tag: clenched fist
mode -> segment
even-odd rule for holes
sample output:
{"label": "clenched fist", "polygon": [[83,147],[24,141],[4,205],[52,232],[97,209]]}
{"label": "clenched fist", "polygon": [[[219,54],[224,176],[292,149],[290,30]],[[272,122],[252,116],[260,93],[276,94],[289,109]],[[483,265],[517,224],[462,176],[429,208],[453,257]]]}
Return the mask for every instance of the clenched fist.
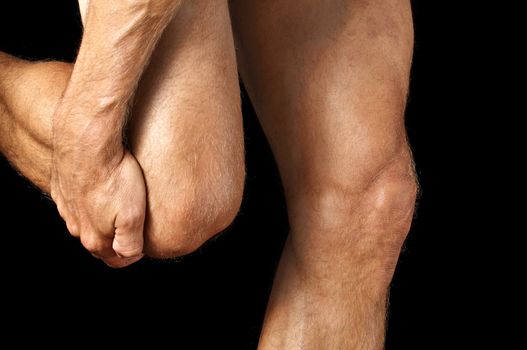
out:
{"label": "clenched fist", "polygon": [[112,267],[124,267],[140,259],[143,255],[143,228],[146,206],[146,191],[142,170],[133,155],[122,147],[118,141],[114,147],[104,143],[104,136],[97,137],[97,122],[81,125],[74,123],[62,123],[58,117],[54,123],[54,147],[51,186],[51,195],[71,234],[79,238],[86,249]]}

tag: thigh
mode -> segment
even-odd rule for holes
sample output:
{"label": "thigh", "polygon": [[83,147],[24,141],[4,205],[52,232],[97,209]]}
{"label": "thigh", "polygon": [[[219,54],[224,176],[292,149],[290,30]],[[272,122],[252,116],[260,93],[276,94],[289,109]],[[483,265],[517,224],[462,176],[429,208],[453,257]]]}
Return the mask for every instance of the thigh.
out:
{"label": "thigh", "polygon": [[[235,190],[235,183],[243,182],[243,165],[244,161],[242,120],[241,120],[239,87],[233,39],[227,1],[194,0],[184,2],[179,12],[166,29],[139,84],[129,122],[128,141],[144,172],[148,193],[148,208],[145,239],[147,245],[160,236],[178,233],[177,211],[186,211],[183,215],[187,225],[200,225],[191,221],[197,216],[188,213],[190,207],[199,207],[204,216],[212,216],[207,211],[207,205],[223,198],[219,191]],[[81,6],[87,2],[80,0]]]}
{"label": "thigh", "polygon": [[257,1],[232,0],[231,9],[240,72],[274,152],[288,193],[301,188],[314,191],[329,183],[338,188],[342,183],[363,186],[391,155],[406,147],[403,117],[412,49],[412,28],[409,0],[374,1],[308,0],[300,2],[293,0],[279,0]]}

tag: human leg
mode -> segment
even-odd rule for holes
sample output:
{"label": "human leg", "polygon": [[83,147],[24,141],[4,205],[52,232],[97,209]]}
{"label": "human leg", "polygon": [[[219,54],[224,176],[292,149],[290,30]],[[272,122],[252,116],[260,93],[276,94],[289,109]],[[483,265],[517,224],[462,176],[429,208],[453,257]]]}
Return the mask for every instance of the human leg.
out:
{"label": "human leg", "polygon": [[59,62],[31,62],[19,59],[0,52],[0,151],[19,172],[45,193],[49,193],[50,189],[52,146],[51,142],[52,118],[56,105],[62,95],[71,73],[71,64]]}
{"label": "human leg", "polygon": [[314,1],[272,0],[263,2],[235,0],[230,4],[238,50],[238,62],[243,79],[274,153],[285,188],[291,231],[280,263],[264,323],[259,349],[382,349],[388,288],[402,244],[408,232],[412,218],[417,188],[404,126],[404,112],[413,42],[412,24],[409,2],[405,0],[377,1]]}
{"label": "human leg", "polygon": [[192,252],[212,236],[226,228],[237,214],[242,198],[245,173],[243,143],[243,131],[237,69],[227,1],[186,1],[178,15],[168,27],[139,86],[130,122],[130,147],[144,171],[148,192],[148,207],[145,228],[145,247],[148,254],[159,257],[179,256]]}
{"label": "human leg", "polygon": [[[243,146],[238,84],[227,3],[223,1],[203,1],[187,2],[165,32],[139,85],[129,124],[129,144],[143,169],[147,184],[149,205],[145,230],[145,252],[153,257],[167,257],[185,254],[194,250],[209,238],[227,226],[236,214],[241,200],[244,176]],[[54,106],[65,88],[71,67],[61,63],[28,63],[4,56],[0,74],[5,74],[2,89],[3,113],[0,126],[2,152],[23,174],[45,191],[49,191],[49,173],[51,122]]]}

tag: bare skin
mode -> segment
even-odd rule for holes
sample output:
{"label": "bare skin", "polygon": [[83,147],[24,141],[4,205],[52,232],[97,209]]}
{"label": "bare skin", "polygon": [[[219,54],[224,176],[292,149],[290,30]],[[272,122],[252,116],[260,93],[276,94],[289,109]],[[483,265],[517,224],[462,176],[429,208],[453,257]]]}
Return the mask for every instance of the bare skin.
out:
{"label": "bare skin", "polygon": [[[234,219],[240,204],[243,190],[244,174],[243,143],[238,81],[232,36],[226,2],[212,2],[204,0],[185,3],[165,31],[139,84],[129,123],[128,136],[131,152],[137,159],[144,174],[148,197],[144,235],[146,255],[160,258],[174,257],[190,253],[212,236],[224,229]],[[52,147],[52,115],[70,77],[72,66],[63,63],[47,62],[29,63],[4,55],[0,57],[3,115],[1,119],[1,151],[19,171],[48,194],[50,186]],[[112,266],[123,266],[107,260]]]}
{"label": "bare skin", "polygon": [[408,232],[414,209],[416,186],[403,120],[413,44],[412,21],[409,0],[372,1],[368,0],[341,1],[309,0],[300,4],[294,0],[246,1],[234,0],[231,7],[240,72],[273,150],[285,188],[291,231],[276,275],[259,345],[260,350],[274,349],[382,349],[388,288],[402,244]]}
{"label": "bare skin", "polygon": [[[383,345],[387,292],[400,249],[410,226],[417,188],[404,126],[404,112],[413,42],[410,7],[408,0],[355,0],[351,2],[310,0],[301,5],[292,0],[247,1],[235,0],[230,4],[238,50],[238,66],[277,160],[286,192],[291,230],[277,273],[258,349],[381,349]],[[3,154],[16,153],[30,157],[30,145],[17,146],[21,140],[31,142],[39,132],[25,132],[20,125],[39,125],[23,118],[19,123],[5,121],[2,116],[0,146]],[[16,166],[31,168],[31,162],[7,155]],[[14,74],[6,81],[20,81],[24,75]],[[145,161],[133,151],[142,167],[148,165],[148,156]],[[5,130],[17,130],[9,135],[13,141],[3,138]],[[47,157],[36,157],[36,164],[45,164]],[[27,85],[36,84],[37,78],[28,76]],[[166,167],[159,167],[157,174],[166,173]],[[166,182],[161,181],[160,192],[166,189]],[[159,123],[161,129],[171,124]],[[144,85],[154,91],[156,86]],[[37,113],[39,100],[34,108]],[[17,140],[17,134],[25,135]]]}
{"label": "bare skin", "polygon": [[78,55],[67,86],[53,116],[52,133],[53,154],[52,160],[50,193],[71,234],[79,238],[83,245],[95,256],[114,266],[131,263],[141,258],[143,249],[143,229],[146,206],[146,188],[140,166],[129,150],[124,147],[122,137],[129,105],[137,84],[164,29],[178,11],[182,1],[160,0],[117,1],[91,0],[86,11],[85,29]]}

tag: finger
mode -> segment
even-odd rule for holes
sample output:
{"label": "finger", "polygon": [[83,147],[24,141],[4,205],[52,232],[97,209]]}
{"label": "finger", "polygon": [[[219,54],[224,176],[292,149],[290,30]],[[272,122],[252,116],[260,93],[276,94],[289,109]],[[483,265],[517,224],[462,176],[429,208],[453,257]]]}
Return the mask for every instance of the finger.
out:
{"label": "finger", "polygon": [[57,201],[56,206],[57,204],[57,209],[60,215],[66,224],[66,226],[70,234],[74,237],[79,238],[80,236],[79,227],[76,220],[73,215],[70,215],[65,209],[61,202],[62,201]]}
{"label": "finger", "polygon": [[126,214],[119,214],[115,223],[115,234],[112,246],[114,251],[119,257],[130,258],[138,257],[142,256],[143,246],[143,242],[144,210],[130,210],[130,213]]}
{"label": "finger", "polygon": [[123,258],[116,256],[112,258],[106,259],[102,259],[109,267],[116,268],[122,268],[130,265],[140,260],[141,260],[144,255],[142,254],[140,255],[135,257],[129,258]]}
{"label": "finger", "polygon": [[103,259],[107,259],[112,258],[116,256],[114,251],[112,247],[112,239],[96,233],[94,232],[82,232],[80,237],[82,245],[93,255],[98,258]]}
{"label": "finger", "polygon": [[69,232],[73,237],[79,238],[80,236],[79,228],[77,224],[73,219],[69,218],[70,219],[65,219],[66,225]]}

